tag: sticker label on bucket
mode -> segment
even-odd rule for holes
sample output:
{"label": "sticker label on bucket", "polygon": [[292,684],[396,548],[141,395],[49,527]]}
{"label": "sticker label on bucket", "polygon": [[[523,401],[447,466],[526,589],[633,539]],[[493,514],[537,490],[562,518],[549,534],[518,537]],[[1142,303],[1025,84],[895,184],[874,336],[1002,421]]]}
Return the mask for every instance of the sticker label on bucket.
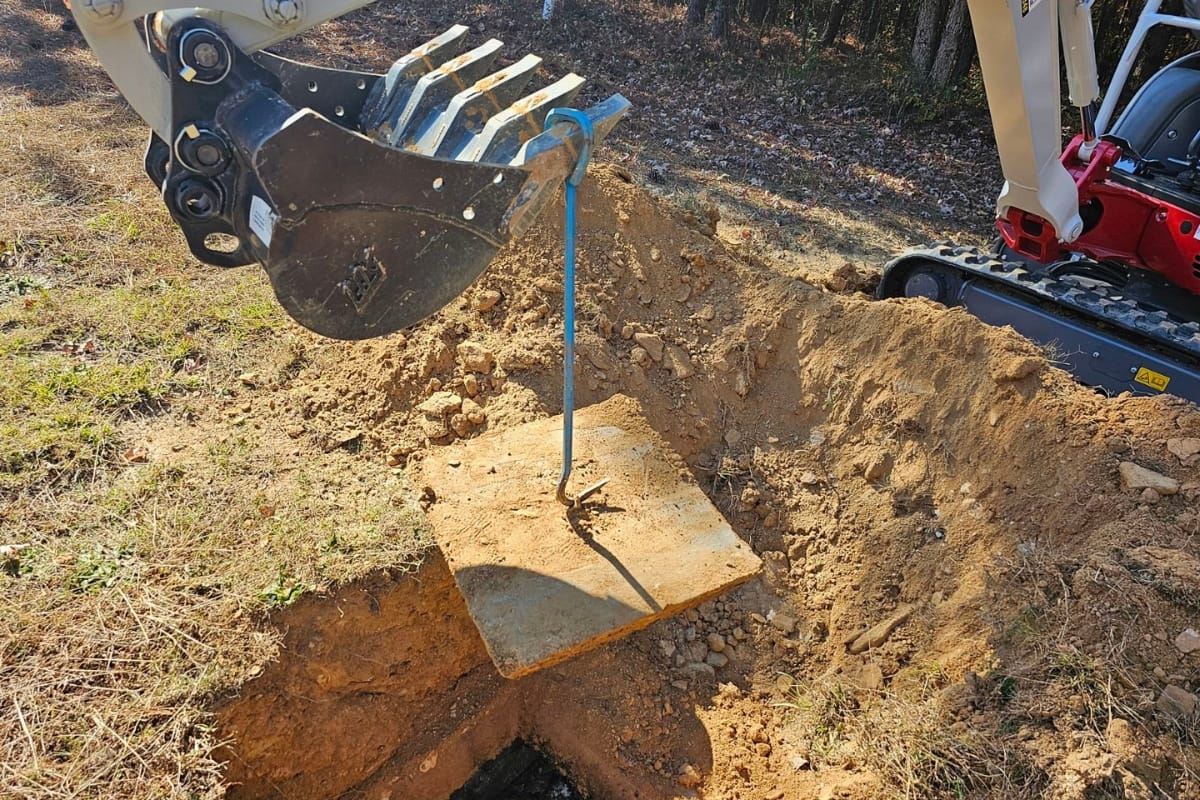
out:
{"label": "sticker label on bucket", "polygon": [[272,210],[268,202],[257,196],[252,196],[249,217],[249,226],[266,247],[270,247],[274,225],[278,216]]}

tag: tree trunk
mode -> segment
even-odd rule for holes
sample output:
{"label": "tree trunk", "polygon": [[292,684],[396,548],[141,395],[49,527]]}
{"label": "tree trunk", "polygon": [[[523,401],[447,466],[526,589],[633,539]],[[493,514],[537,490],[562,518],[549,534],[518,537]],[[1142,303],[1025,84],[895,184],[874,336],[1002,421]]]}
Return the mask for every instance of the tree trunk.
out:
{"label": "tree trunk", "polygon": [[912,46],[911,57],[913,67],[918,76],[925,81],[929,79],[931,69],[938,52],[942,28],[946,15],[948,0],[921,0],[918,7],[918,18]]}
{"label": "tree trunk", "polygon": [[883,4],[882,0],[863,0],[861,7],[857,36],[861,44],[868,46],[873,44],[878,35],[882,19],[882,12]]}
{"label": "tree trunk", "polygon": [[702,24],[706,15],[708,2],[705,0],[688,0],[686,22],[691,25],[698,25]]}
{"label": "tree trunk", "polygon": [[730,29],[730,19],[732,12],[733,0],[716,0],[716,4],[711,29],[711,35],[713,38],[723,42],[728,40]]}
{"label": "tree trunk", "polygon": [[832,46],[840,34],[848,0],[834,0],[821,41],[822,47],[828,47]]}
{"label": "tree trunk", "polygon": [[747,4],[747,17],[749,22],[753,25],[760,28],[763,26],[768,10],[768,5],[767,0],[750,0]]}
{"label": "tree trunk", "polygon": [[947,15],[945,26],[937,52],[929,72],[929,80],[932,85],[945,88],[953,83],[958,65],[960,53],[967,45],[967,39],[971,37],[971,29],[968,21],[967,0],[951,0],[951,5]]}

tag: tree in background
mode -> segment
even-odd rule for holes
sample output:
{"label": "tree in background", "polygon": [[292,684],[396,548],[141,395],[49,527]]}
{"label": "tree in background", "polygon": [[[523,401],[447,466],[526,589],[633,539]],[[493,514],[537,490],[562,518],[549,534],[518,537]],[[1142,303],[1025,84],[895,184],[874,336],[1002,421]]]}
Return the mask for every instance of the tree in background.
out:
{"label": "tree in background", "polygon": [[[777,26],[791,27],[806,42],[811,41],[825,48],[842,47],[907,55],[916,84],[940,89],[955,86],[967,76],[975,62],[975,44],[966,0],[687,0],[687,24],[702,27],[712,11],[709,32],[712,37],[735,46],[731,39],[744,23],[746,35],[761,34]],[[1112,73],[1144,5],[1144,0],[1097,0],[1093,10],[1098,58],[1102,79]],[[1132,83],[1137,84],[1169,61],[1195,48],[1195,41],[1183,32],[1162,28],[1151,31],[1144,45]],[[1200,14],[1200,0],[1165,0],[1162,11],[1182,15],[1185,2],[1194,15]]]}

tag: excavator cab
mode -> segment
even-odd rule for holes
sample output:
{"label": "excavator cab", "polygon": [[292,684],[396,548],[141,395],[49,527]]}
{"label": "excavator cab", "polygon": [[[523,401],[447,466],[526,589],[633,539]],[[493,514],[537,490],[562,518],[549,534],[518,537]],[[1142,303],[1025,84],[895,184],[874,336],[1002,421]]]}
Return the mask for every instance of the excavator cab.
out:
{"label": "excavator cab", "polygon": [[[262,48],[350,9],[308,0],[213,0],[214,9],[169,10],[153,6],[156,0],[78,0],[72,14],[121,91],[152,128],[144,166],[197,259],[221,267],[261,263],[281,304],[296,321],[321,335],[348,340],[380,336],[414,324],[451,302],[481,274],[503,244],[525,231],[573,168],[585,142],[580,128],[563,122],[544,129],[550,110],[571,103],[585,82],[573,73],[528,92],[542,61],[532,54],[500,67],[501,42],[491,39],[468,49],[466,27],[455,26],[398,59],[385,74],[315,67],[271,54]],[[618,94],[585,110],[597,142],[620,120],[630,104]]]}

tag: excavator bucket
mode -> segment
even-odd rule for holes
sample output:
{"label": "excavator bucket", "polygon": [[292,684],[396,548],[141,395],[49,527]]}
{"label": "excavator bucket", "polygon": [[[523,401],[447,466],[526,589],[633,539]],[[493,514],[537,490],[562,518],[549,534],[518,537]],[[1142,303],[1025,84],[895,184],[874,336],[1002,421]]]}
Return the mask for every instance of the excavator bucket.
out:
{"label": "excavator bucket", "polygon": [[[296,321],[319,334],[344,340],[380,336],[417,323],[455,299],[483,272],[501,246],[527,229],[573,167],[583,143],[582,132],[567,123],[542,130],[549,110],[571,103],[585,82],[573,73],[528,93],[541,61],[532,54],[500,68],[501,42],[492,39],[462,53],[467,28],[456,26],[398,59],[385,75],[314,67],[264,52],[248,55],[212,20],[197,16],[176,21],[163,39],[159,58],[170,85],[171,141],[152,133],[145,166],[196,256],[210,265],[237,266],[257,261],[265,267],[278,300]],[[585,110],[600,141],[629,108],[625,98],[615,95]]]}

